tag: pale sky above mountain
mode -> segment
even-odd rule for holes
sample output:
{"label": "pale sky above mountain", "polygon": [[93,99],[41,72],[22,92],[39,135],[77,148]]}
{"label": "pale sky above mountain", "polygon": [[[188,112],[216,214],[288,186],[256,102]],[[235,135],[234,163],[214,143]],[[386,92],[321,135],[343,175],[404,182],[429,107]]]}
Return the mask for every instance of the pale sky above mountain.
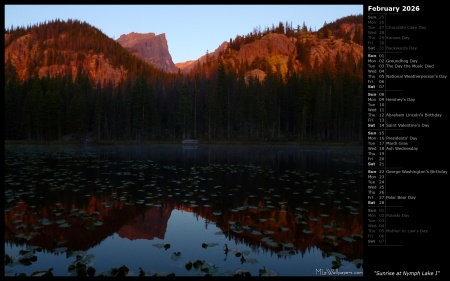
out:
{"label": "pale sky above mountain", "polygon": [[293,27],[305,25],[315,31],[322,27],[325,22],[329,23],[346,16],[363,14],[363,5],[260,5],[160,5],[83,5],[5,5],[5,27],[34,25],[57,19],[63,20],[72,19],[83,21],[97,28],[114,40],[118,39],[121,35],[133,32],[142,33],[152,32],[158,34],[165,33],[170,53],[174,63],[197,59],[208,52],[212,52],[223,42],[234,38],[238,35],[246,35],[258,27],[262,31],[267,27],[278,26],[279,22],[286,23],[292,23]]}

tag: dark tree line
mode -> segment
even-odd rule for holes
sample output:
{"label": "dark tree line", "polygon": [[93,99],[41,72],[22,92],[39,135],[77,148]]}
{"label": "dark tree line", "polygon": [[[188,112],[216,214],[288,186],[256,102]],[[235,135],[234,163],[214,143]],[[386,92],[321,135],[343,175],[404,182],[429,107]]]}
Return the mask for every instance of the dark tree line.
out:
{"label": "dark tree line", "polygon": [[268,71],[266,79],[262,82],[254,78],[246,80],[223,61],[218,60],[209,68],[191,75],[169,80],[149,78],[143,75],[123,81],[116,87],[111,81],[102,87],[100,83],[93,84],[86,73],[80,72],[75,80],[68,76],[57,78],[31,78],[23,82],[18,80],[13,66],[7,61],[5,80],[5,139],[60,140],[69,134],[83,139],[89,133],[99,140],[134,140],[138,141],[175,140],[191,137],[208,140],[240,140],[244,141],[261,140],[315,140],[360,141],[362,129],[362,81],[358,64],[350,59],[337,66],[327,65],[316,71],[289,72],[283,77],[280,72]]}

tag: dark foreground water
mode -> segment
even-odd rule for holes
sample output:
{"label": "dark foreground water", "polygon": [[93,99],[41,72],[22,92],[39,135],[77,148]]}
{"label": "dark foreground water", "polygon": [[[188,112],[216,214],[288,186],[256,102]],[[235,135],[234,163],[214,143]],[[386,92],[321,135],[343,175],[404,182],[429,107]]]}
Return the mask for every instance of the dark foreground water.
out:
{"label": "dark foreground water", "polygon": [[43,275],[49,271],[55,276],[105,275],[150,276],[156,275],[195,276],[214,275],[275,276],[338,276],[345,275],[362,276],[363,264],[362,147],[317,146],[239,146],[201,145],[196,149],[184,149],[181,145],[51,146],[29,145],[5,145],[5,176],[4,181],[5,203],[5,275]]}

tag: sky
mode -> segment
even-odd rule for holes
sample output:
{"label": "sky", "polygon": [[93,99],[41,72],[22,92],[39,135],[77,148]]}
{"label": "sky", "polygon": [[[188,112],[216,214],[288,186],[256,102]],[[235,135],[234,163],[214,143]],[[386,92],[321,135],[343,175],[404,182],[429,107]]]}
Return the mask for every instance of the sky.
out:
{"label": "sky", "polygon": [[33,25],[57,19],[64,20],[71,19],[85,22],[99,29],[109,37],[115,40],[124,34],[128,34],[132,32],[141,33],[153,33],[157,35],[165,33],[170,54],[174,63],[195,60],[209,52],[210,53],[217,49],[222,42],[234,39],[238,35],[246,35],[256,28],[262,31],[267,27],[278,26],[279,22],[286,23],[292,23],[293,28],[304,24],[315,32],[325,24],[346,16],[363,14],[363,5],[261,5],[182,5],[178,4],[166,5],[89,5],[85,4],[77,5],[4,5],[5,16],[5,28]]}

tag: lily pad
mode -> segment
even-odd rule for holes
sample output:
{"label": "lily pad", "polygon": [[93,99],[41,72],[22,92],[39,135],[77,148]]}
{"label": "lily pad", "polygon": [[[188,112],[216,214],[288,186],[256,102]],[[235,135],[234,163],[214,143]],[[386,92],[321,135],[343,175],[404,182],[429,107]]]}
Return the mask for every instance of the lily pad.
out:
{"label": "lily pad", "polygon": [[265,243],[269,246],[274,247],[278,247],[278,243],[277,243],[273,241],[268,241]]}
{"label": "lily pad", "polygon": [[330,252],[329,255],[331,256],[335,256],[336,258],[345,259],[346,257],[346,255],[340,253],[334,252]]}
{"label": "lily pad", "polygon": [[171,260],[176,261],[181,260],[182,258],[181,252],[173,252],[170,257]]}
{"label": "lily pad", "polygon": [[260,239],[262,240],[260,241],[265,242],[269,242],[274,240],[270,237],[264,237]]}
{"label": "lily pad", "polygon": [[291,256],[295,254],[296,253],[292,251],[282,250],[283,251],[279,251],[277,254],[278,256],[283,257]]}
{"label": "lily pad", "polygon": [[54,222],[52,222],[46,218],[43,218],[38,221],[43,225],[49,225],[53,223]]}
{"label": "lily pad", "polygon": [[259,276],[277,276],[280,275],[276,272],[270,269],[266,269],[264,266],[264,268],[259,270]]}
{"label": "lily pad", "polygon": [[305,228],[301,231],[304,233],[309,234],[313,232],[312,229],[308,228]]}
{"label": "lily pad", "polygon": [[351,242],[355,242],[355,240],[353,238],[349,237],[344,237],[342,238],[344,241]]}
{"label": "lily pad", "polygon": [[61,253],[66,251],[67,249],[67,247],[58,247],[60,248],[56,248],[51,251],[54,253]]}
{"label": "lily pad", "polygon": [[52,277],[54,276],[52,272],[53,270],[53,268],[49,268],[49,270],[45,271],[36,271],[31,274],[32,277]]}
{"label": "lily pad", "polygon": [[256,259],[252,258],[246,258],[245,261],[245,263],[250,264],[256,264],[260,262]]}
{"label": "lily pad", "polygon": [[233,275],[233,276],[237,276],[250,277],[251,275],[251,274],[248,270],[244,269],[239,269],[235,271]]}

